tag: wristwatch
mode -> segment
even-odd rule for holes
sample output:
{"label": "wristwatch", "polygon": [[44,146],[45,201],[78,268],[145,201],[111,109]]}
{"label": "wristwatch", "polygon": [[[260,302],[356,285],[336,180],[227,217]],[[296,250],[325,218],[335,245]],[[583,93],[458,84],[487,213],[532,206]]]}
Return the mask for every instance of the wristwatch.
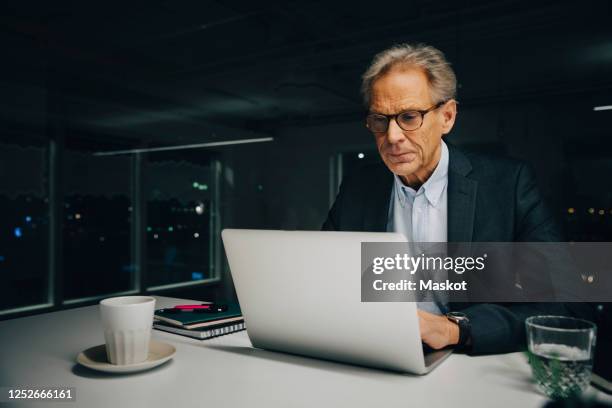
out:
{"label": "wristwatch", "polygon": [[469,319],[465,313],[457,312],[449,312],[445,314],[449,320],[457,324],[459,328],[459,338],[457,346],[460,349],[470,345],[471,341],[471,327]]}

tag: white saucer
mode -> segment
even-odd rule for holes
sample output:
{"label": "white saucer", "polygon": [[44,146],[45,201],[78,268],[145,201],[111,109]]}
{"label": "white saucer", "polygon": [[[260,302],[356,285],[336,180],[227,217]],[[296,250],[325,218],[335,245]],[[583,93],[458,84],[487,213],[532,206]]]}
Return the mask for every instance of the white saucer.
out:
{"label": "white saucer", "polygon": [[170,359],[175,355],[176,351],[175,346],[162,342],[151,340],[150,343],[148,357],[146,361],[140,363],[125,365],[114,365],[107,361],[106,347],[105,344],[100,345],[89,348],[83,351],[77,356],[76,361],[80,364],[94,370],[113,373],[129,373],[147,370],[162,364]]}

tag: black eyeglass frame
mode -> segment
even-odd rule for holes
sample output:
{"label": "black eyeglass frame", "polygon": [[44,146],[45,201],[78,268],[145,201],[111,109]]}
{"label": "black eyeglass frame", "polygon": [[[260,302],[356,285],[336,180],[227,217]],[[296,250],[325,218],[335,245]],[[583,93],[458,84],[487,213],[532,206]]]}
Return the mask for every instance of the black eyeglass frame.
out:
{"label": "black eyeglass frame", "polygon": [[[394,115],[387,115],[376,113],[368,113],[366,117],[366,127],[374,133],[383,133],[388,131],[389,124],[392,119],[395,120],[396,124],[404,131],[413,131],[417,130],[421,128],[424,122],[424,116],[428,113],[437,109],[447,103],[450,99],[442,101],[425,110],[417,110],[411,109],[400,112]],[[400,124],[397,119],[397,117],[408,112],[418,113],[420,115],[421,119],[420,123],[418,127],[413,129],[404,129]],[[368,123],[368,118],[372,116],[385,117],[387,121],[385,129],[381,131],[376,132],[371,129]]]}

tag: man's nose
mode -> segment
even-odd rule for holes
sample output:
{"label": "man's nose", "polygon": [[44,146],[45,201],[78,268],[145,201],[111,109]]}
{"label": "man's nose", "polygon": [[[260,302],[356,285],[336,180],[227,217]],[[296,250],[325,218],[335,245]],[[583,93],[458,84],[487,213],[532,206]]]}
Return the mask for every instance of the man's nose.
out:
{"label": "man's nose", "polygon": [[400,142],[405,139],[405,136],[402,129],[398,125],[395,119],[390,119],[388,127],[386,137],[389,144],[395,144]]}

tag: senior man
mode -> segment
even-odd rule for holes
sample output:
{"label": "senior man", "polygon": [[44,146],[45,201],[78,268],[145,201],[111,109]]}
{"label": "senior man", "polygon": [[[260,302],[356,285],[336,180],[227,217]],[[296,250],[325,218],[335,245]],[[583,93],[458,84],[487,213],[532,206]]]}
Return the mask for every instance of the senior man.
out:
{"label": "senior man", "polygon": [[[368,111],[366,126],[373,134],[383,164],[363,169],[360,173],[345,180],[323,226],[324,230],[400,232],[413,242],[461,242],[564,241],[536,186],[532,172],[524,163],[508,159],[496,159],[467,152],[446,143],[442,138],[452,130],[457,116],[456,77],[442,52],[430,46],[402,44],[386,50],[377,55],[363,76],[362,90]],[[525,342],[524,319],[533,314],[569,314],[564,304],[471,304],[461,310],[453,310],[453,303],[422,302],[418,304],[422,341],[434,349],[452,346],[475,354],[515,351]]]}

